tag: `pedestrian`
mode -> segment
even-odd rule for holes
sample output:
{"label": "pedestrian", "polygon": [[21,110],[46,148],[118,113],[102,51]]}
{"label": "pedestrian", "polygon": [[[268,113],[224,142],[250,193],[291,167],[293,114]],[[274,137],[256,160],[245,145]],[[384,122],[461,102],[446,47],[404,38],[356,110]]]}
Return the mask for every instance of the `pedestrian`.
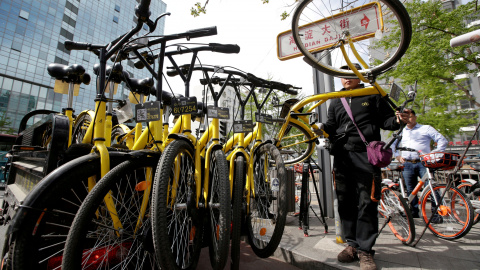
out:
{"label": "pedestrian", "polygon": [[[333,99],[328,109],[327,122],[322,124],[324,131],[329,134],[333,145],[329,153],[334,157],[333,167],[334,185],[338,201],[338,210],[341,221],[341,226],[347,246],[337,257],[338,261],[345,263],[360,261],[360,269],[365,270],[377,270],[373,257],[374,253],[373,249],[378,231],[378,202],[380,198],[381,184],[381,168],[369,163],[365,145],[340,99]],[[400,126],[400,120],[403,115],[395,112],[379,94],[373,95],[346,98],[350,107],[356,123],[368,142],[381,140],[380,129],[391,130],[398,130]],[[344,88],[339,91],[344,91],[364,87],[359,79],[349,79],[341,78],[341,82]],[[354,64],[358,70],[362,69],[359,64]],[[349,69],[348,66],[342,66],[341,69]]]}
{"label": "pedestrian", "polygon": [[[405,109],[404,113],[408,114],[408,119],[402,133],[402,138],[398,146],[415,149],[422,154],[427,154],[433,152],[444,152],[448,142],[443,135],[430,125],[424,125],[417,123],[417,117],[415,111],[412,109]],[[418,177],[422,178],[426,172],[426,167],[423,165],[417,152],[405,151],[396,151],[396,143],[394,143],[392,147],[394,151],[395,158],[404,165],[403,176],[405,180],[407,191],[407,196],[409,196],[418,183]],[[419,218],[418,199],[416,196],[411,203],[411,211],[414,218]],[[434,215],[430,223],[442,223],[442,218],[438,215]],[[431,141],[434,141],[437,145],[435,149],[431,151]],[[432,207],[435,206],[433,199],[432,201]]]}

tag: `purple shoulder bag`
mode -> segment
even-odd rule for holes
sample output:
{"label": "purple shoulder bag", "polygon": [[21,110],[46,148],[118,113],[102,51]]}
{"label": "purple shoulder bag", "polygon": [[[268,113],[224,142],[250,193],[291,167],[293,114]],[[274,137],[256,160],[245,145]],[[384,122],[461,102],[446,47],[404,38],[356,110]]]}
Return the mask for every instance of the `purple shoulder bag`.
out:
{"label": "purple shoulder bag", "polygon": [[363,134],[357,125],[352,114],[352,111],[345,98],[341,98],[342,103],[350,118],[356,127],[360,136],[362,140],[365,144],[367,149],[368,161],[373,165],[379,167],[384,167],[390,164],[392,159],[393,154],[392,149],[388,148],[389,149],[382,149],[386,143],[382,141],[373,141],[369,143],[366,140]]}

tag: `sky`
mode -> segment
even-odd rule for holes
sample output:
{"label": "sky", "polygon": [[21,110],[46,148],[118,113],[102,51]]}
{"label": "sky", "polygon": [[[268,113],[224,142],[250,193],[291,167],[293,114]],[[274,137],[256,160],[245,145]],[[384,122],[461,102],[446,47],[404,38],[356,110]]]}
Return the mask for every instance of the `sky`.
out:
{"label": "sky", "polygon": [[[282,22],[280,15],[285,11],[290,12],[294,7],[288,7],[288,3],[294,3],[294,0],[272,0],[267,4],[263,4],[261,0],[210,0],[206,8],[207,12],[197,17],[190,16],[190,10],[197,1],[202,3],[206,0],[163,0],[167,5],[167,11],[172,14],[165,19],[165,34],[171,34],[204,27],[217,26],[218,34],[214,36],[193,39],[189,42],[236,44],[240,46],[240,54],[228,54],[205,52],[199,53],[200,61],[204,64],[223,66],[232,66],[265,79],[271,78],[276,81],[301,87],[303,93],[309,95],[314,93],[312,68],[304,62],[300,57],[284,61],[280,61],[277,57],[277,50],[276,39],[278,34],[291,29],[291,16]],[[177,93],[183,93],[176,88],[173,91]],[[192,81],[192,86],[199,81]],[[186,61],[177,64],[186,64]]]}

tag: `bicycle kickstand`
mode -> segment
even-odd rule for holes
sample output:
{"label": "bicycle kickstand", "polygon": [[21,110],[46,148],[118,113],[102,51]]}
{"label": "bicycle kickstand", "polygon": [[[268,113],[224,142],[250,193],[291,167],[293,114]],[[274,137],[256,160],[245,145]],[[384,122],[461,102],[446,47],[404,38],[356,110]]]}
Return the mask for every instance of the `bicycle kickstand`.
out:
{"label": "bicycle kickstand", "polygon": [[384,223],[379,230],[376,237],[378,238],[378,237],[385,227],[390,221],[391,220],[391,216],[388,216],[390,217],[386,218]]}

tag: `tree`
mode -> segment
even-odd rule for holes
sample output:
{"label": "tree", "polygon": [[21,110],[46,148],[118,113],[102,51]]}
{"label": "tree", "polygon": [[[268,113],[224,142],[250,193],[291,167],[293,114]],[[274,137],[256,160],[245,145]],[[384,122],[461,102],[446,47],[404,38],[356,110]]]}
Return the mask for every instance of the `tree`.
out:
{"label": "tree", "polygon": [[1,112],[0,113],[0,133],[5,134],[15,134],[15,129],[11,128],[11,122],[7,116],[5,111]]}
{"label": "tree", "polygon": [[[203,5],[199,2],[196,2],[192,8],[191,6],[191,15],[195,17],[197,17],[201,15],[202,14],[206,14],[206,7],[209,2],[209,0],[206,0],[204,4]],[[288,17],[289,17],[290,13],[287,13],[285,10],[281,15],[281,19],[284,20]],[[259,0],[264,4],[269,3],[269,0]]]}
{"label": "tree", "polygon": [[[458,132],[460,127],[467,126],[476,122],[478,110],[457,110],[460,101],[469,101],[480,107],[474,96],[470,93],[467,82],[468,78],[461,79],[456,75],[467,74],[477,74],[479,70],[478,52],[472,50],[471,45],[467,45],[455,48],[451,48],[449,44],[451,38],[467,33],[476,29],[467,27],[469,22],[474,18],[479,18],[476,8],[476,2],[471,2],[451,10],[445,8],[440,0],[423,1],[419,0],[404,3],[411,17],[413,33],[409,48],[394,70],[385,74],[383,78],[390,82],[395,80],[403,85],[413,85],[418,79],[418,93],[414,108],[419,114],[419,122],[432,125],[448,138],[452,138]],[[398,40],[400,35],[397,28],[391,26],[391,33],[384,39],[376,43],[375,47],[389,48],[390,40]]]}

